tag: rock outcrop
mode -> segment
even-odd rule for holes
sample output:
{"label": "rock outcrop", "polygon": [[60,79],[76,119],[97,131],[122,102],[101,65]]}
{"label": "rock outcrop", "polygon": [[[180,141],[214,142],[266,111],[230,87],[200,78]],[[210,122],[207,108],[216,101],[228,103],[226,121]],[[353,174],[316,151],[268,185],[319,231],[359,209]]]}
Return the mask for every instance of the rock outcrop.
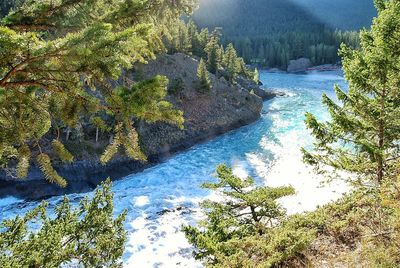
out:
{"label": "rock outcrop", "polygon": [[37,167],[32,167],[26,180],[18,180],[6,176],[5,172],[0,173],[0,197],[11,195],[24,198],[38,199],[46,196],[57,195],[74,192],[84,192],[92,189],[107,177],[118,179],[132,173],[140,171],[167,158],[172,154],[190,147],[196,144],[226,132],[253,122],[259,118],[262,107],[262,99],[271,99],[275,93],[268,93],[263,90],[255,83],[243,78],[239,79],[237,85],[230,85],[225,79],[209,74],[213,86],[209,92],[201,92],[196,89],[197,78],[196,76],[198,61],[188,56],[181,54],[161,55],[155,60],[146,65],[136,66],[134,70],[126,71],[122,79],[134,80],[138,75],[149,78],[159,74],[167,76],[170,81],[170,87],[167,99],[177,108],[184,112],[185,123],[183,131],[176,126],[163,123],[150,124],[145,122],[138,122],[136,127],[140,135],[140,142],[143,150],[148,156],[148,162],[144,163],[130,160],[123,156],[117,156],[106,166],[102,166],[98,160],[98,154],[94,153],[89,157],[84,157],[70,165],[60,165],[55,167],[60,174],[68,180],[68,188],[62,189],[45,181]]}
{"label": "rock outcrop", "polygon": [[290,60],[289,65],[287,69],[287,72],[292,73],[297,73],[306,72],[308,68],[310,68],[312,65],[310,59],[306,58],[300,58],[296,60]]}

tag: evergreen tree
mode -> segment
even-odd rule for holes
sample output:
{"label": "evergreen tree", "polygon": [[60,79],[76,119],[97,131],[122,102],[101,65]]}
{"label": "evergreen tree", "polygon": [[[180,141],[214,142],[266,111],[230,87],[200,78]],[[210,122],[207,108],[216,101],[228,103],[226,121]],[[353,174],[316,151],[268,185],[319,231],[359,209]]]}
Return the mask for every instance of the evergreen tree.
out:
{"label": "evergreen tree", "polygon": [[259,72],[257,68],[256,68],[254,72],[253,81],[257,83],[258,84],[260,82],[259,77]]}
{"label": "evergreen tree", "polygon": [[[218,29],[214,30],[210,36],[207,29],[204,29],[199,33],[196,26],[193,21],[190,20],[186,25],[182,22],[179,23],[180,27],[186,27],[186,30],[180,32],[188,32],[188,39],[184,38],[188,42],[182,42],[182,36],[179,35],[177,30],[169,41],[169,47],[168,52],[172,54],[178,52],[183,52],[188,54],[192,54],[201,58],[207,58],[207,67],[209,71],[217,74],[218,69],[222,68],[224,69],[228,68],[224,60],[225,54],[225,50],[222,44],[220,44],[220,33]],[[248,69],[243,58],[238,58],[234,49],[233,50],[232,60],[236,59],[235,77],[239,74],[249,79],[254,79],[254,73]],[[186,51],[182,51],[182,43],[186,43]],[[229,75],[227,77],[229,80]]]}
{"label": "evergreen tree", "polygon": [[209,39],[209,31],[207,28],[203,28],[198,35],[199,50],[197,56],[201,57],[202,58],[206,58],[207,56],[206,47],[208,43]]}
{"label": "evergreen tree", "polygon": [[[196,36],[194,35],[193,37],[193,29],[189,29],[189,24],[187,27],[184,22],[180,20],[179,20],[173,28],[172,38],[173,42],[173,47],[174,51],[172,52],[180,52],[185,54],[189,54],[192,50],[192,45],[195,40],[196,40]],[[190,30],[191,32],[188,31]]]}
{"label": "evergreen tree", "polygon": [[208,69],[211,73],[216,74],[221,65],[220,58],[219,34],[215,31],[214,31],[209,40],[209,41],[206,46],[205,50],[207,54],[207,61]]}
{"label": "evergreen tree", "polygon": [[239,74],[240,75],[244,77],[249,79],[253,79],[254,77],[254,76],[253,72],[248,69],[245,62],[243,58],[238,58]]}
{"label": "evergreen tree", "polygon": [[187,24],[187,29],[190,42],[191,46],[191,50],[193,54],[198,56],[201,57],[204,52],[204,47],[201,46],[199,39],[199,35],[197,27],[193,20],[189,20],[189,21]]}
{"label": "evergreen tree", "polygon": [[199,82],[199,87],[201,91],[209,91],[211,88],[212,87],[211,82],[209,78],[207,67],[205,61],[202,59],[201,58],[197,71],[197,75]]}
{"label": "evergreen tree", "polygon": [[355,50],[343,45],[340,52],[343,58],[343,69],[350,88],[347,93],[337,86],[335,90],[339,103],[335,102],[324,94],[323,102],[327,107],[331,117],[331,121],[326,123],[320,122],[311,114],[307,114],[306,123],[316,140],[314,153],[303,150],[306,162],[313,164],[318,168],[328,165],[340,170],[349,171],[358,174],[362,178],[372,179],[380,183],[386,175],[391,173],[393,166],[399,159],[400,119],[400,98],[399,94],[400,84],[399,68],[400,54],[400,2],[393,0],[388,1],[380,0],[376,2],[379,9],[379,15],[374,21],[370,31],[364,30],[360,33],[361,45],[360,49]]}
{"label": "evergreen tree", "polygon": [[219,66],[225,68],[223,60],[224,60],[224,56],[225,52],[224,46],[221,44],[217,52],[218,56],[218,58]]}
{"label": "evergreen tree", "polygon": [[234,48],[232,43],[230,43],[227,47],[224,55],[223,64],[227,73],[227,77],[230,83],[234,83],[238,75],[240,70],[239,71],[240,66],[238,60],[238,59],[235,48]]}
{"label": "evergreen tree", "polygon": [[216,264],[216,267],[225,258],[233,257],[237,253],[235,244],[242,239],[255,235],[268,235],[269,229],[278,224],[281,219],[285,216],[285,211],[277,201],[280,198],[294,194],[294,189],[291,187],[283,187],[275,188],[256,186],[253,178],[249,177],[245,179],[241,179],[233,174],[232,169],[224,165],[220,165],[217,169],[218,182],[214,183],[207,183],[202,186],[205,188],[222,193],[224,198],[222,202],[204,201],[201,205],[206,216],[205,220],[201,221],[199,227],[185,226],[183,229],[187,238],[195,247],[195,257],[203,260],[210,264]]}
{"label": "evergreen tree", "polygon": [[[50,217],[46,211],[48,203],[44,202],[24,216],[19,216],[13,219],[5,220],[0,224],[0,266],[17,268],[30,267],[58,267],[71,264],[81,267],[120,267],[122,263],[121,257],[124,251],[124,245],[126,241],[126,233],[122,225],[125,220],[125,212],[114,219],[113,214],[113,196],[111,190],[111,184],[109,180],[102,185],[102,189],[97,189],[92,200],[85,198],[76,209],[72,208],[67,197],[54,209],[55,215]],[[33,231],[32,224],[39,227]]]}
{"label": "evergreen tree", "polygon": [[[194,4],[191,0],[184,0],[172,5],[168,0],[149,1],[129,0],[78,0],[38,1],[28,0],[19,8],[9,13],[0,23],[0,165],[3,167],[16,158],[19,162],[16,174],[21,177],[25,176],[30,163],[35,157],[46,178],[65,187],[66,183],[51,166],[50,151],[51,147],[45,145],[44,137],[52,127],[59,133],[63,130],[67,132],[81,125],[85,117],[101,114],[111,115],[116,123],[112,126],[116,137],[101,159],[108,160],[118,151],[119,146],[123,146],[130,157],[140,160],[146,159],[139,149],[137,134],[133,127],[133,117],[149,121],[165,121],[182,126],[183,120],[182,114],[164,101],[167,83],[166,78],[158,77],[129,88],[114,89],[110,81],[120,77],[122,68],[129,68],[136,62],[145,62],[163,49],[162,38],[170,33],[171,27],[182,14],[191,12]],[[69,155],[64,146],[60,146],[59,136],[54,151],[59,155]],[[99,90],[100,94],[91,93],[95,89]]]}

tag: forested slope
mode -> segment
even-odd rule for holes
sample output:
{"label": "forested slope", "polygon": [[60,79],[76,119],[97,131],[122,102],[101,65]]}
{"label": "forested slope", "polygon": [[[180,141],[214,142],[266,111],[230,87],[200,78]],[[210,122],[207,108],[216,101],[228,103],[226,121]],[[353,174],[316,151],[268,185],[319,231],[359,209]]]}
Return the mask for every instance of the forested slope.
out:
{"label": "forested slope", "polygon": [[225,37],[225,43],[233,42],[240,55],[248,62],[259,64],[264,66],[286,68],[289,60],[304,57],[310,58],[314,64],[334,63],[339,60],[337,52],[340,43],[344,42],[352,46],[358,45],[357,33],[344,33],[345,30],[358,30],[362,27],[367,27],[376,13],[372,0],[352,1],[315,1],[298,0],[294,1],[286,0],[254,0],[250,1],[242,0],[223,1],[201,0],[199,9],[194,13],[193,18],[200,27],[207,27],[211,29],[220,26]]}
{"label": "forested slope", "polygon": [[321,22],[330,27],[345,30],[358,30],[364,27],[370,28],[371,18],[376,16],[377,13],[372,0],[334,0],[336,1],[328,0],[294,0],[293,2],[298,3],[314,16]]}

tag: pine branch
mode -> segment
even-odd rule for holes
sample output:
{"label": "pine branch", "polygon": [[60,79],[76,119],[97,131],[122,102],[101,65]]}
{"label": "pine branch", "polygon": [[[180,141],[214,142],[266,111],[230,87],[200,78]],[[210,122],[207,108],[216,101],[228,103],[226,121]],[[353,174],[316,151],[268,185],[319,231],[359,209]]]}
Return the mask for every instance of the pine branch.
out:
{"label": "pine branch", "polygon": [[61,160],[64,162],[69,163],[73,162],[74,157],[73,156],[65,147],[59,140],[53,140],[52,145],[53,149]]}
{"label": "pine branch", "polygon": [[18,178],[24,178],[26,177],[30,166],[31,152],[28,146],[26,145],[25,145],[21,147],[18,152],[18,159],[19,161],[16,168],[16,173]]}
{"label": "pine branch", "polygon": [[114,155],[118,153],[119,146],[121,145],[121,138],[119,133],[116,133],[116,135],[113,140],[107,147],[103,153],[100,158],[100,163],[101,161],[102,165],[106,165],[112,158]]}
{"label": "pine branch", "polygon": [[137,131],[133,128],[132,127],[129,131],[128,135],[124,138],[123,143],[126,152],[129,157],[135,160],[145,161],[148,159],[147,158],[141,150],[140,148],[139,141],[139,137]]}
{"label": "pine branch", "polygon": [[50,157],[46,154],[42,153],[37,156],[37,161],[42,172],[43,172],[44,176],[49,182],[54,183],[55,183],[61,187],[64,188],[68,185],[67,184],[66,180],[59,175],[53,167],[51,163]]}

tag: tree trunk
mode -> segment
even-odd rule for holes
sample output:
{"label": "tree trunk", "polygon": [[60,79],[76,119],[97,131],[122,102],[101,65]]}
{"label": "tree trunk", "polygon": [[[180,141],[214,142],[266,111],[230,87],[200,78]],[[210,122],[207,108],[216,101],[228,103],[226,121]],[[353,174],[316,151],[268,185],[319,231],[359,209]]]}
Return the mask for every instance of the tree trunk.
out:
{"label": "tree trunk", "polygon": [[69,128],[67,128],[66,135],[66,141],[70,140],[69,139],[70,133],[71,132]]}
{"label": "tree trunk", "polygon": [[[384,174],[384,165],[383,156],[381,155],[380,154],[378,159],[377,174],[377,179],[379,184],[382,182]],[[384,140],[384,127],[383,122],[381,122],[379,132],[379,145],[380,153],[383,152]]]}
{"label": "tree trunk", "polygon": [[379,122],[378,145],[380,152],[379,151],[379,156],[377,170],[377,180],[380,185],[382,181],[384,176],[384,163],[383,154],[385,139],[385,121],[384,117],[385,113],[385,104],[386,92],[385,85],[382,91],[381,104],[380,118]]}
{"label": "tree trunk", "polygon": [[96,129],[96,135],[95,142],[98,143],[99,132],[99,128],[97,126]]}

